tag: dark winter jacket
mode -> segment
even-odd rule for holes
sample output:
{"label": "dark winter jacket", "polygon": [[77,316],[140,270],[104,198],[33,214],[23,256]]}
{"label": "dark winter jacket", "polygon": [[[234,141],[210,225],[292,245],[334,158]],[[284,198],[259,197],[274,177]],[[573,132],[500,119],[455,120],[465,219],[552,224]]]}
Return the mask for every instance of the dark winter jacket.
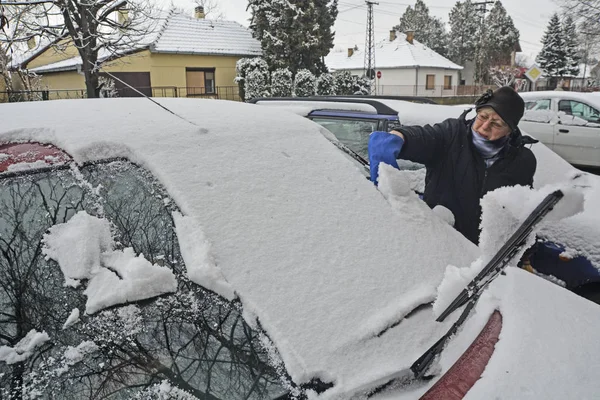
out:
{"label": "dark winter jacket", "polygon": [[479,239],[479,227],[481,214],[480,199],[486,193],[503,186],[526,185],[532,186],[537,161],[531,150],[525,147],[525,140],[518,129],[512,133],[507,145],[501,150],[501,157],[487,169],[483,159],[472,143],[472,128],[473,120],[464,120],[468,110],[457,119],[449,119],[433,126],[406,126],[399,129],[406,139],[398,158],[425,164],[427,169],[424,199],[431,208],[441,205],[453,212],[455,219],[455,228],[471,241],[477,244]]}

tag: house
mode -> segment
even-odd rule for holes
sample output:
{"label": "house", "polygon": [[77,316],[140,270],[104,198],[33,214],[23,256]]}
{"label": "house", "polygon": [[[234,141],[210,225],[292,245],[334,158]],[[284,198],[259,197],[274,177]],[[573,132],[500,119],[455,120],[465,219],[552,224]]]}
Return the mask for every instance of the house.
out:
{"label": "house", "polygon": [[[401,33],[391,30],[389,38],[375,45],[375,81],[377,94],[388,95],[433,96],[447,96],[456,94],[459,72],[463,68],[415,40],[413,32]],[[349,48],[347,53],[343,52],[331,53],[325,58],[326,64],[331,71],[348,71],[354,75],[362,76],[364,72],[364,64],[365,52],[354,48]]]}
{"label": "house", "polygon": [[[237,22],[229,21],[218,21],[205,19],[203,7],[196,7],[195,17],[187,16],[173,9],[145,39],[117,58],[113,55],[100,53],[99,57],[104,59],[101,69],[101,73],[108,73],[119,79],[113,79],[115,89],[121,97],[140,95],[119,80],[132,86],[146,95],[169,97],[203,96],[238,99],[237,85],[234,83],[236,62],[241,58],[258,56],[262,54],[260,43],[252,37],[251,32]],[[82,70],[82,61],[73,45],[62,40],[37,46],[37,51],[26,57],[22,57],[19,67],[41,76],[42,86],[49,90],[49,96],[61,98],[66,96],[60,91],[78,91],[82,93],[85,86]]]}

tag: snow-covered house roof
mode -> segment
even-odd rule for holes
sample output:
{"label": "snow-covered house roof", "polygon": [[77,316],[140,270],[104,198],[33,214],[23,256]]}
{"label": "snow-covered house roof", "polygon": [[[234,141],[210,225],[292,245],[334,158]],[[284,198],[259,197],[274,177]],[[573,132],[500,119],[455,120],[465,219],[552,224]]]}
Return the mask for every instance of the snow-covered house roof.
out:
{"label": "snow-covered house roof", "polygon": [[[415,40],[411,43],[408,42],[404,33],[397,33],[396,39],[392,41],[386,39],[376,45],[375,50],[375,59],[377,68],[404,68],[425,67],[461,70],[463,67],[454,63],[431,49]],[[362,70],[364,67],[364,50],[354,50],[351,56],[344,52],[340,52],[330,53],[325,59],[326,65],[333,70]]]}
{"label": "snow-covered house roof", "polygon": [[[171,10],[166,17],[151,22],[156,28],[149,29],[145,37],[133,43],[130,49],[121,53],[124,55],[141,50],[148,49],[153,53],[171,53],[197,55],[250,56],[258,56],[262,54],[260,42],[253,37],[249,29],[233,21],[217,21],[187,16],[176,10]],[[32,72],[43,73],[75,70],[82,64],[81,57],[77,56],[69,59],[31,69]],[[49,43],[42,47],[41,45],[29,52],[28,57],[20,57],[20,61],[27,63],[45,51],[53,43]],[[110,57],[114,58],[114,54],[107,51],[98,55],[100,60],[106,59]]]}
{"label": "snow-covered house roof", "polygon": [[155,53],[169,53],[215,55],[246,56],[257,56],[262,54],[260,42],[253,37],[249,29],[233,21],[219,21],[195,18],[174,12],[169,17],[163,29],[159,34],[157,40],[150,45],[150,50]]}

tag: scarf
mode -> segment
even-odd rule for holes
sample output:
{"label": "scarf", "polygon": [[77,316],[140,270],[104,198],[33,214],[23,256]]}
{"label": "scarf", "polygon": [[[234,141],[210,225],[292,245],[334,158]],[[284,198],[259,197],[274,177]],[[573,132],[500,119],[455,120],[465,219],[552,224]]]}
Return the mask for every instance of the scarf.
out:
{"label": "scarf", "polygon": [[505,146],[508,142],[510,134],[500,139],[494,140],[489,140],[485,138],[480,135],[472,128],[472,141],[474,145],[480,154],[483,158],[488,168],[496,161],[500,158],[500,152]]}

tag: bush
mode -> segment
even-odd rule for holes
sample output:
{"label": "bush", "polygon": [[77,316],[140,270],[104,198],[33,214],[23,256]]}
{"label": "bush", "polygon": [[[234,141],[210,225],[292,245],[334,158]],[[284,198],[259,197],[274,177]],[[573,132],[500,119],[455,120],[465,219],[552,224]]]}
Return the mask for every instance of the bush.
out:
{"label": "bush", "polygon": [[244,99],[247,101],[254,98],[265,97],[270,97],[270,90],[267,79],[268,79],[268,74],[258,69],[255,69],[248,73],[245,79],[244,87],[245,97]]}
{"label": "bush", "polygon": [[372,82],[373,81],[366,77],[360,77],[354,76],[353,79],[353,94],[356,95],[369,95],[370,93]]}
{"label": "bush", "polygon": [[272,87],[271,88],[271,93],[273,97],[288,97],[292,95],[293,83],[292,75],[291,71],[287,67],[282,69],[278,69],[273,72],[271,76]]}
{"label": "bush", "polygon": [[323,73],[317,80],[317,95],[336,95],[335,81],[334,76],[328,73]]}
{"label": "bush", "polygon": [[253,58],[242,58],[237,61],[236,66],[236,76],[234,82],[238,84],[239,90],[239,94],[242,100],[246,100],[245,88],[246,86],[246,79],[251,72],[257,70],[265,75],[265,81],[268,86],[269,81],[268,70],[268,66],[265,60],[259,57],[255,57]]}
{"label": "bush", "polygon": [[297,72],[294,82],[294,92],[295,96],[300,97],[304,97],[313,96],[315,93],[315,89],[316,79],[314,75],[310,71],[306,69],[302,69]]}
{"label": "bush", "polygon": [[350,72],[346,71],[342,71],[335,74],[334,77],[336,92],[339,95],[351,95],[355,93],[354,86],[354,81],[353,77]]}

